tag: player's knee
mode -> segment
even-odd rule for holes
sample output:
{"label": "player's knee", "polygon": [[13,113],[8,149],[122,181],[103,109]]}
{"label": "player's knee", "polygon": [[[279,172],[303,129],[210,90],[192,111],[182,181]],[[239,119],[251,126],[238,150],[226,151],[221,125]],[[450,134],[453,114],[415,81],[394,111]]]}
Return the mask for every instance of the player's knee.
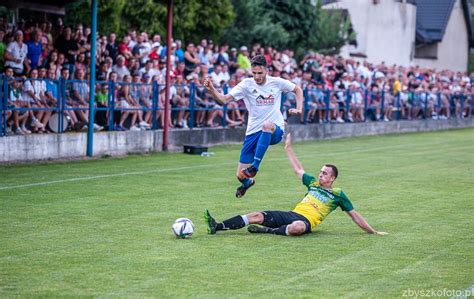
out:
{"label": "player's knee", "polygon": [[269,121],[265,121],[263,124],[262,129],[262,131],[267,132],[271,132],[272,134],[275,130],[275,124],[273,124],[273,123]]}
{"label": "player's knee", "polygon": [[306,224],[302,221],[295,221],[289,225],[288,228],[288,234],[291,235],[301,235],[305,233],[306,231]]}
{"label": "player's knee", "polygon": [[250,224],[262,224],[264,220],[264,215],[260,212],[252,212],[247,215],[247,218]]}

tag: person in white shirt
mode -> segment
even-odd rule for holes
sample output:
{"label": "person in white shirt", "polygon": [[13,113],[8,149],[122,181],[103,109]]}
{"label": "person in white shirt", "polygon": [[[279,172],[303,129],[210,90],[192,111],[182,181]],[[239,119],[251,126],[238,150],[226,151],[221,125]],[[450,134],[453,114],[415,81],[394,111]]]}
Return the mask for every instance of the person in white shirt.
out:
{"label": "person in white shirt", "polygon": [[10,42],[7,47],[4,55],[5,61],[5,67],[11,67],[16,75],[19,76],[29,72],[29,66],[27,60],[28,49],[27,45],[23,41],[23,32],[19,30],[14,33],[14,41]]}
{"label": "person in white shirt", "polygon": [[31,110],[29,112],[32,120],[31,124],[33,128],[34,132],[41,133],[46,132],[45,128],[53,111],[45,110],[49,107],[47,103],[45,95],[46,89],[46,83],[42,80],[38,79],[38,69],[32,69],[29,74],[30,79],[26,81],[23,87],[23,99],[33,108],[42,109],[37,111]]}
{"label": "person in white shirt", "polygon": [[224,73],[222,70],[222,66],[220,65],[216,65],[213,72],[210,75],[212,79],[213,83],[215,87],[222,87],[221,85],[222,81],[223,83],[227,83],[230,79],[230,77],[228,73]]}
{"label": "person in white shirt", "polygon": [[267,67],[267,63],[263,55],[257,55],[251,59],[251,71],[254,78],[247,78],[243,80],[232,89],[229,93],[224,95],[215,88],[212,82],[212,78],[207,77],[204,81],[204,85],[215,99],[219,102],[224,104],[229,101],[238,101],[242,98],[249,113],[246,135],[242,149],[236,175],[241,184],[237,189],[236,193],[236,197],[240,198],[244,195],[247,189],[251,187],[255,183],[254,178],[258,171],[260,164],[269,145],[277,144],[281,141],[284,133],[284,119],[280,110],[282,93],[293,91],[296,95],[297,107],[288,110],[288,114],[300,114],[302,110],[303,100],[303,92],[301,88],[290,81],[277,77],[267,76],[268,71]]}

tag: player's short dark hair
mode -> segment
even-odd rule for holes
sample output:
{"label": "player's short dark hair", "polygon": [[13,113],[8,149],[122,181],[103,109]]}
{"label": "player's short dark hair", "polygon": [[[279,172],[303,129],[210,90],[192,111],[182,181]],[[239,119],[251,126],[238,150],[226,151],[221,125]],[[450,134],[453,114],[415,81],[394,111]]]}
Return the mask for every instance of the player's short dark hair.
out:
{"label": "player's short dark hair", "polygon": [[338,175],[338,170],[336,166],[331,164],[325,164],[324,166],[331,168],[333,174],[336,179]]}
{"label": "player's short dark hair", "polygon": [[253,57],[250,62],[251,63],[251,67],[260,66],[262,66],[267,67],[267,63],[265,57],[262,55],[257,55]]}

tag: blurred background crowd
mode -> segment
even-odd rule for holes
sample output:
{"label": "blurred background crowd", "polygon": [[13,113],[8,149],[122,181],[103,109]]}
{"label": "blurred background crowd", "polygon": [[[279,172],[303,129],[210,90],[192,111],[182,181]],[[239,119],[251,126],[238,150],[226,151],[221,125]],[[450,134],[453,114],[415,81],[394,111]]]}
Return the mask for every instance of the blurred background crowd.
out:
{"label": "blurred background crowd", "polygon": [[[249,58],[261,53],[267,59],[269,75],[286,78],[305,89],[305,112],[299,122],[339,122],[390,121],[395,118],[410,119],[425,118],[446,119],[452,117],[471,117],[473,73],[451,71],[400,65],[374,64],[369,61],[350,59],[308,51],[299,60],[295,56],[295,49],[288,48],[281,50],[259,43],[232,47],[227,44],[218,44],[204,37],[198,42],[174,40],[169,50],[160,35],[132,30],[120,36],[114,33],[97,36],[97,49],[95,57],[90,57],[91,28],[79,24],[73,27],[64,25],[59,17],[55,22],[24,22],[15,27],[9,26],[5,19],[0,19],[0,72],[8,84],[8,90],[2,89],[8,98],[8,131],[14,134],[46,133],[50,131],[47,125],[60,99],[64,100],[70,130],[82,130],[88,126],[89,65],[92,58],[96,60],[96,77],[98,84],[94,87],[97,107],[107,108],[112,103],[120,111],[115,112],[114,130],[146,130],[152,127],[154,117],[163,128],[163,118],[166,53],[170,50],[172,86],[169,99],[174,110],[169,126],[181,128],[221,126],[223,119],[228,126],[240,126],[245,124],[245,108],[240,101],[229,104],[225,109],[208,96],[202,85],[203,78],[211,77],[215,85],[225,91],[251,75]],[[95,130],[110,129],[110,111],[102,111],[94,125]],[[288,93],[284,98],[283,108],[294,106],[294,95]],[[153,82],[159,86],[156,106],[153,110]],[[66,82],[63,93],[59,80]],[[189,112],[195,108],[195,116]]]}

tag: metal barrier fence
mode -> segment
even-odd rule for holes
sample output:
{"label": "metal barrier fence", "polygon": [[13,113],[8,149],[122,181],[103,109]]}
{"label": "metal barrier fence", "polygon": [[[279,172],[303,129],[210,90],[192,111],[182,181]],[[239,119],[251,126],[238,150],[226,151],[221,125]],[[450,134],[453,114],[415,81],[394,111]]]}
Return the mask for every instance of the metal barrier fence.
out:
{"label": "metal barrier fence", "polygon": [[[144,129],[158,129],[163,127],[164,99],[164,85],[160,85],[155,82],[149,83],[127,82],[97,82],[95,89],[96,123],[90,124],[88,120],[88,99],[89,85],[88,81],[74,80],[21,79],[4,77],[1,77],[0,104],[1,120],[0,135],[23,134],[32,130],[41,133],[46,125],[50,131],[60,133],[70,130],[80,130],[92,124],[95,129],[124,130],[124,127]],[[366,90],[352,86],[346,90],[325,90],[312,87],[304,89],[304,112],[299,121],[304,124],[311,122],[327,123],[334,122],[351,122],[384,121],[407,119],[439,119],[472,117],[473,94],[437,92],[403,92],[393,95],[385,90],[379,92]],[[240,123],[228,115],[246,112],[243,103],[220,105],[206,95],[206,88],[192,84],[176,84],[171,87],[171,119],[184,119],[176,126],[192,128],[203,125],[203,118],[207,122],[210,117],[215,117],[223,128]],[[288,108],[295,107],[295,94],[290,93],[282,95],[281,108],[285,115]],[[226,94],[229,86],[225,85],[222,89]]]}

